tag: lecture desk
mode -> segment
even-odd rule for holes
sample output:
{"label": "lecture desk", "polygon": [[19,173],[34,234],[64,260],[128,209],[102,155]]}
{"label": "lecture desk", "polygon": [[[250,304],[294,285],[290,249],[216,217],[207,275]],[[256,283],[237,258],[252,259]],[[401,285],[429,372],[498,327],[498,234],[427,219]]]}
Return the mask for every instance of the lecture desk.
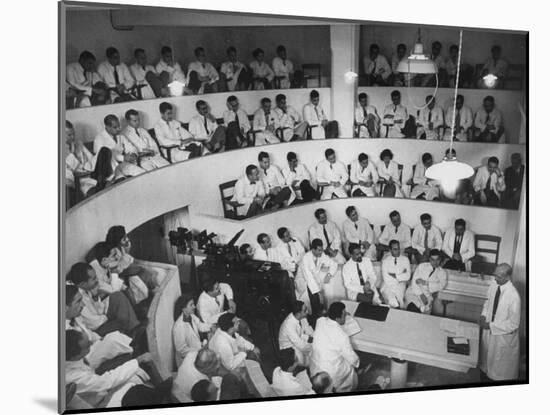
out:
{"label": "lecture desk", "polygon": [[[354,349],[361,351],[388,357],[391,359],[391,388],[402,388],[406,386],[407,377],[408,361],[460,372],[467,372],[470,368],[477,368],[479,349],[479,328],[477,324],[396,309],[390,309],[387,316],[386,320],[382,322],[368,319],[354,317],[361,328],[360,332],[350,337]],[[470,355],[465,355],[447,352],[447,338],[450,334],[442,329],[441,324],[457,324],[468,333],[463,336],[468,338],[470,346]],[[351,301],[343,301],[348,312],[353,316],[359,303]]]}

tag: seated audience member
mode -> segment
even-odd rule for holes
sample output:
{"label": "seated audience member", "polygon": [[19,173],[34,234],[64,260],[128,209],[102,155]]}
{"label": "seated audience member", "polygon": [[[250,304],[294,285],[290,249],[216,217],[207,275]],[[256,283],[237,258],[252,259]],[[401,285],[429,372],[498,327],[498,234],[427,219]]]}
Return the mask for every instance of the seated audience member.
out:
{"label": "seated audience member", "polygon": [[401,177],[398,164],[393,161],[393,154],[390,149],[386,149],[381,152],[380,157],[381,162],[378,163],[377,170],[379,178],[380,190],[378,194],[383,197],[393,197],[402,198],[404,195],[401,186]]}
{"label": "seated audience member", "polygon": [[187,86],[194,94],[213,93],[218,92],[218,83],[219,77],[218,73],[212,64],[206,62],[206,57],[204,48],[198,47],[194,50],[194,54],[197,59],[196,61],[192,62],[188,65],[187,76]]}
{"label": "seated audience member", "polygon": [[122,257],[122,252],[117,247],[106,242],[99,242],[91,249],[87,259],[95,272],[99,282],[99,290],[108,294],[119,291],[125,291],[128,287],[120,277],[118,271],[119,264]]}
{"label": "seated audience member", "polygon": [[209,151],[213,153],[224,151],[225,147],[226,133],[225,127],[218,124],[215,117],[211,114],[209,105],[203,100],[196,101],[196,107],[198,114],[191,118],[189,124],[189,133]]}
{"label": "seated audience member", "polygon": [[66,80],[71,89],[75,92],[75,98],[72,107],[88,107],[92,105],[99,105],[108,103],[109,98],[109,94],[107,90],[107,86],[99,74],[96,70],[96,58],[90,51],[83,51],[79,57],[78,62],[69,63],[66,68]]}
{"label": "seated audience member", "polygon": [[395,240],[399,243],[402,250],[402,254],[407,254],[411,253],[411,230],[409,226],[403,223],[402,224],[400,213],[395,210],[389,213],[390,222],[385,225],[378,239],[379,242],[377,248],[379,251],[386,252],[391,250],[390,241]]}
{"label": "seated audience member", "polygon": [[89,264],[83,263],[78,263],[72,266],[67,276],[67,280],[71,282],[78,287],[83,299],[84,307],[81,314],[82,320],[87,327],[102,336],[114,331],[119,331],[132,337],[137,334],[138,329],[140,329],[140,323],[129,300],[122,292],[118,291],[109,294],[102,291],[99,286],[99,281],[95,271]]}
{"label": "seated audience member", "polygon": [[501,194],[506,190],[505,178],[499,167],[499,161],[497,157],[490,157],[488,160],[487,165],[479,167],[473,182],[474,196],[474,203],[480,205],[495,207],[499,207],[501,202]]}
{"label": "seated audience member", "polygon": [[420,221],[421,223],[414,228],[412,236],[412,253],[413,253],[417,263],[428,262],[431,250],[441,250],[443,242],[441,230],[439,228],[432,224],[432,218],[430,214],[425,213],[420,216]]}
{"label": "seated audience member", "polygon": [[504,174],[505,190],[501,197],[503,207],[517,209],[519,206],[523,182],[523,178],[525,170],[525,166],[522,162],[521,153],[513,153],[511,157],[511,166],[506,168]]}
{"label": "seated audience member", "polygon": [[109,360],[117,358],[118,363],[123,362],[125,356],[129,359],[134,350],[131,346],[132,338],[117,331],[109,333],[104,337],[87,328],[81,317],[81,313],[84,306],[82,294],[80,293],[79,288],[74,285],[65,285],[66,298],[65,317],[65,330],[74,330],[85,335],[90,342],[90,351],[85,357],[88,363],[94,370],[102,371],[111,367]]}
{"label": "seated audience member", "polygon": [[192,402],[191,392],[194,386],[199,382],[203,380],[218,382],[221,380],[220,376],[226,372],[221,370],[221,366],[219,358],[214,351],[207,348],[202,348],[197,351],[193,350],[188,353],[179,367],[172,386],[172,395],[181,403]]}
{"label": "seated audience member", "polygon": [[[459,94],[456,101],[456,110],[454,111],[455,123],[454,139],[460,141],[469,141],[472,135],[473,118],[472,111],[468,106],[464,105],[464,96]],[[446,123],[445,133],[443,139],[446,140],[450,140],[451,136],[451,131],[453,120],[453,106],[451,105],[447,110],[445,117],[445,125]]]}
{"label": "seated audience member", "polygon": [[429,262],[423,262],[417,266],[414,273],[410,284],[405,293],[405,302],[408,311],[419,312],[429,314],[431,313],[434,297],[437,293],[445,288],[447,281],[447,272],[441,266],[442,259],[441,252],[437,249],[431,249],[429,252]]}
{"label": "seated audience member", "polygon": [[356,370],[359,366],[360,362],[359,356],[355,352],[352,347],[350,339],[341,326],[345,324],[347,313],[345,309],[345,305],[341,302],[333,302],[329,308],[327,317],[322,317],[317,320],[312,347],[312,352],[310,368],[310,373],[314,375],[320,372],[326,372],[330,377],[336,392],[349,392],[356,389],[358,382],[358,378]]}
{"label": "seated audience member", "polygon": [[[348,245],[354,243],[359,245],[362,255],[372,260],[376,260],[377,255],[374,232],[369,221],[366,218],[360,217],[358,212],[355,206],[348,206],[345,211],[347,218],[343,224],[343,230],[345,245]],[[349,246],[347,250],[349,252]]]}
{"label": "seated audience member", "polygon": [[347,299],[352,301],[365,302],[375,304],[380,304],[381,302],[377,287],[377,278],[370,258],[363,258],[362,250],[360,245],[355,243],[349,243],[349,250],[350,258],[343,267],[342,272],[343,279],[346,290]]}
{"label": "seated audience member", "polygon": [[389,242],[390,254],[383,259],[381,264],[382,278],[383,282],[380,290],[386,304],[393,308],[405,308],[404,297],[406,288],[411,276],[411,269],[409,259],[401,254],[400,242],[394,239]]}
{"label": "seated audience member", "polygon": [[227,150],[242,148],[246,147],[248,143],[247,135],[251,129],[251,127],[247,113],[241,108],[237,96],[232,95],[227,98],[227,110],[224,111],[223,116],[224,122],[226,129],[226,142],[225,146]]}
{"label": "seated audience member", "polygon": [[130,66],[129,69],[139,89],[141,87],[141,95],[143,99],[150,99],[169,96],[169,90],[166,88],[169,80],[169,75],[166,71],[161,77],[157,72],[155,68],[147,63],[147,57],[144,49],[136,48],[134,52],[135,63]]}
{"label": "seated audience member", "polygon": [[[439,82],[446,85],[447,81],[446,62],[445,58],[441,55],[442,45],[440,41],[434,41],[431,46],[431,51],[430,59],[435,63],[438,73]],[[435,86],[436,80],[434,74],[427,74],[422,77],[420,82],[422,87]]]}
{"label": "seated audience member", "polygon": [[183,294],[176,302],[174,308],[174,324],[172,330],[172,334],[176,363],[179,368],[183,360],[190,351],[197,351],[201,349],[203,342],[201,338],[206,342],[206,338],[211,328],[208,324],[203,323],[195,313],[196,308],[194,298],[189,294]]}
{"label": "seated audience member", "polygon": [[359,105],[355,108],[355,125],[358,129],[358,138],[378,138],[380,135],[380,118],[375,107],[371,105],[368,105],[368,98],[366,93],[360,93],[358,96]]}
{"label": "seated audience member", "polygon": [[[502,52],[500,45],[494,45],[491,49],[491,57],[486,62],[481,71],[481,76],[478,82],[478,88],[502,88],[505,82],[506,76],[507,76],[508,64],[501,56]],[[488,75],[492,75],[496,77],[494,86],[487,85],[483,78]]]}
{"label": "seated audience member", "polygon": [[106,407],[115,406],[109,403],[113,400],[114,396],[110,396],[124,388],[127,390],[133,386],[145,383],[150,379],[147,373],[140,367],[140,363],[149,358],[146,354],[134,359],[130,360],[111,370],[99,375],[95,371],[89,364],[85,357],[90,353],[91,342],[84,333],[74,330],[66,330],[66,350],[65,379],[67,383],[72,383],[76,385],[76,394],[96,408],[102,401],[107,401]]}
{"label": "seated audience member", "polygon": [[351,197],[371,197],[377,195],[376,187],[379,180],[378,172],[375,165],[371,162],[369,162],[368,157],[365,153],[360,153],[357,160],[354,160],[351,165],[350,174],[350,180],[352,184]]}
{"label": "seated audience member", "polygon": [[[299,266],[306,285],[307,294],[311,307],[311,313],[314,319],[318,318],[323,313],[323,305],[322,305],[325,287],[330,283],[331,279],[335,276],[338,266],[336,262],[324,253],[322,239],[313,239],[311,242],[311,250],[304,255],[302,261]],[[306,293],[300,293],[299,299],[304,297]],[[299,286],[299,281],[296,281],[297,289]]]}
{"label": "seated audience member", "polygon": [[313,330],[307,320],[308,309],[305,303],[301,301],[295,301],[292,306],[292,310],[282,323],[279,330],[278,339],[279,348],[282,350],[290,348],[294,350],[297,362],[303,366],[308,366],[311,352],[311,344],[313,341]]}
{"label": "seated audience member", "polygon": [[127,66],[122,61],[121,63],[120,55],[117,49],[113,47],[109,47],[106,51],[106,56],[107,60],[98,65],[98,73],[109,88],[111,95],[111,101],[115,103],[134,100],[137,98],[135,88],[136,83]]}
{"label": "seated audience member", "polygon": [[259,153],[258,157],[260,176],[260,180],[262,180],[268,196],[269,198],[266,207],[274,209],[280,208],[291,205],[296,197],[292,188],[284,183],[285,181],[279,169],[276,165],[271,164],[269,154],[263,151]]}
{"label": "seated audience member", "polygon": [[191,390],[191,398],[193,402],[221,401],[234,400],[248,397],[245,384],[238,377],[231,373],[226,373],[221,380],[219,388],[214,381],[205,379],[198,381]]}
{"label": "seated audience member", "polygon": [[177,162],[202,155],[202,147],[194,139],[191,133],[184,128],[179,121],[175,120],[173,107],[170,103],[162,102],[159,106],[161,117],[154,126],[154,131],[160,146],[171,148],[170,158],[172,162]]}
{"label": "seated audience member", "polygon": [[285,227],[282,227],[277,230],[277,234],[281,242],[275,249],[278,251],[277,256],[282,267],[284,269],[288,271],[291,277],[294,277],[297,270],[298,265],[301,261],[305,253],[305,250],[302,244],[299,240],[293,238],[289,230]]}
{"label": "seated audience member", "polygon": [[399,64],[402,60],[407,59],[406,53],[407,51],[407,46],[402,43],[398,44],[396,49],[396,53],[392,55],[391,61],[391,65],[393,81],[393,86],[406,86],[410,84],[414,86],[414,74],[406,74],[402,73],[397,70]]}
{"label": "seated audience member", "polygon": [[279,45],[276,50],[277,56],[273,59],[272,64],[274,74],[275,78],[275,87],[278,89],[287,89],[291,88],[291,79],[294,74],[294,66],[292,62],[287,58],[287,54],[286,49],[283,45]]}
{"label": "seated audience member", "polygon": [[249,262],[254,259],[253,258],[255,253],[255,248],[250,245],[250,244],[246,243],[244,244],[243,244],[239,247],[239,251],[241,258],[244,262]]}
{"label": "seated audience member", "polygon": [[483,101],[483,107],[478,110],[475,115],[474,120],[473,137],[474,141],[489,142],[499,142],[504,133],[503,119],[500,111],[495,106],[495,101],[493,96],[486,96]]}
{"label": "seated audience member", "polygon": [[[458,58],[459,48],[456,44],[452,44],[449,49],[449,56],[445,63],[445,68],[447,75],[448,83],[448,87],[454,88],[456,83],[456,77],[458,62]],[[462,61],[460,66],[459,87],[462,88],[471,88],[473,85],[474,79],[474,67]]]}
{"label": "seated audience member", "polygon": [[413,187],[410,194],[410,198],[415,199],[420,199],[432,201],[435,200],[439,200],[440,194],[440,185],[438,181],[426,177],[426,170],[433,165],[433,156],[429,153],[423,153],[421,162],[420,162],[415,165],[412,181]]}
{"label": "seated audience member", "polygon": [[90,178],[96,181],[96,185],[89,189],[86,196],[88,197],[102,190],[111,185],[119,182],[124,179],[119,170],[114,170],[112,164],[112,151],[106,147],[102,147],[95,157],[95,166],[94,171],[90,174]]}
{"label": "seated audience member", "polygon": [[279,120],[279,125],[283,135],[282,139],[287,142],[296,139],[301,140],[305,138],[306,132],[308,125],[305,121],[302,121],[301,115],[291,106],[286,104],[286,96],[282,94],[278,94],[276,97],[276,107],[274,110]]}
{"label": "seated audience member", "polygon": [[137,165],[137,156],[133,153],[125,153],[123,137],[120,135],[121,129],[119,120],[115,115],[109,114],[104,119],[104,130],[94,138],[93,147],[94,153],[97,155],[103,147],[108,148],[112,154],[111,164],[116,176],[120,176],[127,177],[136,176],[145,172],[145,170]]}
{"label": "seated audience member", "polygon": [[264,52],[261,48],[256,48],[252,53],[254,60],[249,65],[252,72],[251,76],[252,78],[252,85],[254,90],[272,89],[272,82],[275,76],[273,71],[268,64],[264,62]]}
{"label": "seated audience member", "polygon": [[203,282],[203,290],[198,299],[197,304],[197,312],[202,321],[210,327],[218,323],[218,318],[228,310],[231,314],[236,312],[236,304],[233,298],[233,291],[230,285],[226,283],[222,283],[214,279],[209,279]]}
{"label": "seated audience member", "polygon": [[446,231],[444,236],[442,249],[445,256],[443,266],[444,268],[462,271],[469,271],[471,267],[470,259],[475,256],[475,247],[474,234],[470,230],[466,230],[466,222],[462,219],[457,219],[453,228]]}
{"label": "seated audience member", "polygon": [[67,151],[65,160],[66,184],[70,189],[74,190],[76,185],[76,181],[79,181],[80,195],[74,195],[75,199],[71,205],[74,205],[82,196],[86,197],[88,191],[96,185],[97,181],[89,176],[95,170],[95,161],[94,157],[83,144],[81,140],[75,138],[75,132],[72,123],[65,121],[65,132]]}
{"label": "seated audience member", "polygon": [[293,375],[295,370],[296,370],[299,363],[296,358],[294,348],[286,348],[280,350],[278,354],[280,365],[274,369],[272,377],[272,387],[277,397],[278,396],[296,396],[311,395],[315,394],[311,388],[311,384],[306,372],[302,371],[298,376]]}
{"label": "seated audience member", "polygon": [[330,148],[325,151],[325,160],[323,160],[316,166],[316,180],[321,189],[321,200],[336,198],[343,198],[347,197],[347,182],[349,177],[347,167],[341,162],[336,159],[336,155],[333,149]]}
{"label": "seated audience member", "polygon": [[248,358],[255,360],[259,360],[260,351],[255,345],[242,337],[238,333],[239,324],[240,320],[232,313],[225,313],[219,316],[217,323],[217,328],[209,342],[208,348],[213,351],[219,356],[221,365],[229,371],[237,371],[244,370],[244,361]]}
{"label": "seated audience member", "polygon": [[271,99],[264,97],[261,101],[261,108],[254,113],[253,124],[253,129],[256,135],[255,145],[259,146],[260,145],[279,143],[280,141],[276,134],[277,129],[280,127],[278,116],[271,108]]}
{"label": "seated audience member", "polygon": [[154,405],[161,405],[173,403],[171,395],[171,391],[173,379],[169,378],[164,381],[154,386],[148,385],[136,385],[128,389],[126,393],[121,397],[120,404],[116,405],[112,407],[122,407],[126,408],[135,407],[150,407]]}
{"label": "seated audience member", "polygon": [[436,100],[434,96],[428,95],[425,99],[427,106],[420,110],[417,122],[418,126],[417,131],[417,139],[440,140],[444,127],[444,118],[443,109],[436,105]]}
{"label": "seated audience member", "polygon": [[391,138],[402,138],[407,137],[405,130],[406,123],[409,118],[407,108],[401,105],[401,93],[397,90],[393,90],[391,96],[392,104],[387,105],[384,109],[382,119],[382,124],[383,128],[380,137]]}
{"label": "seated audience member", "polygon": [[325,247],[325,253],[331,258],[339,264],[345,263],[345,259],[342,253],[342,240],[340,231],[335,223],[329,220],[325,209],[319,207],[314,214],[317,221],[308,228],[308,238],[310,243],[313,243],[313,240],[317,239],[321,239]]}
{"label": "seated audience member", "polygon": [[299,162],[296,153],[290,151],[287,155],[287,159],[288,165],[282,169],[282,174],[285,180],[286,185],[291,186],[295,193],[298,199],[307,202],[311,201],[318,198],[317,192],[312,186],[312,181],[311,176],[305,165]]}
{"label": "seated audience member", "polygon": [[167,84],[177,81],[182,83],[186,83],[186,77],[178,62],[174,61],[173,56],[172,49],[166,45],[161,48],[161,57],[155,68],[156,72],[161,79],[167,79]]}
{"label": "seated audience member", "polygon": [[318,372],[318,373],[311,377],[312,388],[316,394],[326,394],[335,392],[333,384],[330,375],[326,372]]}
{"label": "seated audience member", "polygon": [[303,117],[305,122],[307,122],[311,130],[311,139],[337,138],[339,135],[338,121],[329,121],[323,109],[319,103],[320,99],[319,92],[313,89],[310,93],[310,102],[303,107]]}
{"label": "seated audience member", "polygon": [[374,43],[370,45],[369,52],[369,56],[365,56],[363,61],[365,73],[367,77],[367,86],[384,86],[388,85],[388,79],[392,73],[391,68],[385,56],[381,55],[379,46]]}
{"label": "seated audience member", "polygon": [[253,259],[258,260],[279,263],[278,250],[272,246],[271,238],[266,233],[260,233],[257,237],[258,248],[255,249]]}
{"label": "seated audience member", "polygon": [[260,175],[258,167],[254,165],[248,165],[246,168],[245,175],[238,179],[235,185],[235,192],[232,199],[242,205],[246,217],[251,217],[263,212],[265,207],[265,203],[268,196],[264,182],[260,179]]}
{"label": "seated audience member", "polygon": [[230,91],[245,91],[249,89],[251,78],[250,80],[251,75],[249,69],[241,62],[237,60],[237,52],[235,47],[231,46],[227,48],[227,61],[222,63],[220,70],[220,73],[222,85],[225,84],[225,90]]}
{"label": "seated audience member", "polygon": [[133,154],[137,156],[139,166],[145,170],[149,171],[171,164],[160,155],[157,145],[147,130],[141,127],[141,122],[139,113],[135,109],[130,109],[125,114],[125,118],[127,122],[127,126],[123,132],[124,137],[127,138],[123,142],[124,153]]}

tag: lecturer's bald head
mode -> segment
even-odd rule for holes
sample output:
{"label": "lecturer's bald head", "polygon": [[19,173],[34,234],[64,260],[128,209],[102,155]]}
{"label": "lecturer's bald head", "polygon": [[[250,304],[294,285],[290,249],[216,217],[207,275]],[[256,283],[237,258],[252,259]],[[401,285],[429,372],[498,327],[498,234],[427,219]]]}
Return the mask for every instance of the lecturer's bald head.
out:
{"label": "lecturer's bald head", "polygon": [[217,356],[215,352],[211,350],[206,348],[202,348],[198,352],[194,363],[197,370],[202,373],[210,377],[214,376],[218,372],[219,366],[219,361]]}
{"label": "lecturer's bald head", "polygon": [[496,267],[494,272],[495,280],[497,284],[502,285],[511,280],[512,274],[512,268],[509,264],[505,263],[501,263],[503,264],[500,264]]}

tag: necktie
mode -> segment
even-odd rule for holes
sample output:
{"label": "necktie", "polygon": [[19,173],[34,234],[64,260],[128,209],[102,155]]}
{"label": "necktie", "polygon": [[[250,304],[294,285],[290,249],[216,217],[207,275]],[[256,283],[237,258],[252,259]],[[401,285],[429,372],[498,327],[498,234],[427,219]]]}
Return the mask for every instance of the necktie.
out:
{"label": "necktie", "polygon": [[364,285],[365,283],[360,267],[358,262],[356,262],[356,264],[358,276],[360,280],[361,285]]}
{"label": "necktie", "polygon": [[497,310],[500,297],[501,291],[500,285],[499,285],[496,292],[493,305],[493,309],[491,321],[494,321]]}
{"label": "necktie", "polygon": [[119,76],[117,71],[117,67],[115,65],[114,68],[114,74],[115,84],[118,85],[120,84]]}
{"label": "necktie", "polygon": [[461,118],[460,114],[460,110],[458,110],[456,111],[456,115],[455,128],[458,130],[460,127]]}
{"label": "necktie", "polygon": [[330,169],[332,170],[333,169],[333,165],[331,164],[329,164]]}
{"label": "necktie", "polygon": [[269,124],[269,113],[265,113],[265,116],[266,126],[270,125]]}
{"label": "necktie", "polygon": [[396,226],[395,229],[395,233],[397,236],[398,230],[398,226]]}
{"label": "necktie", "polygon": [[428,277],[429,279],[435,271],[437,269],[433,268]]}
{"label": "necktie", "polygon": [[85,69],[83,69],[83,74],[86,81],[87,79],[87,73]]}
{"label": "necktie", "polygon": [[202,68],[205,69],[206,67],[204,63],[202,63]]}
{"label": "necktie", "polygon": [[238,114],[236,110],[235,113],[235,120],[238,130],[240,130],[240,124]]}
{"label": "necktie", "polygon": [[327,249],[330,245],[329,237],[325,226],[326,225],[323,225],[323,234],[327,244]]}
{"label": "necktie", "polygon": [[397,257],[394,257],[394,265],[397,265]]}
{"label": "necktie", "polygon": [[461,244],[462,238],[462,236],[457,235],[456,234],[454,247],[453,252],[455,253],[459,253],[460,251]]}
{"label": "necktie", "polygon": [[204,118],[204,126],[207,136],[209,133],[209,131],[207,122],[207,118],[205,116]]}
{"label": "necktie", "polygon": [[371,74],[375,74],[376,68],[376,58],[373,62],[373,67],[371,73]]}
{"label": "necktie", "polygon": [[314,257],[314,262],[316,268],[318,264],[318,258],[316,257]]}
{"label": "necktie", "polygon": [[291,247],[289,242],[287,242],[287,246],[289,254],[292,256],[292,252]]}
{"label": "necktie", "polygon": [[316,115],[318,120],[320,120],[321,116],[320,118],[320,114],[317,106],[313,107],[315,108]]}
{"label": "necktie", "polygon": [[427,252],[428,249],[428,230],[425,230],[424,241],[424,247]]}
{"label": "necktie", "polygon": [[432,110],[430,110],[428,116],[428,123],[430,123],[432,119]]}
{"label": "necktie", "polygon": [[354,226],[356,230],[358,230],[358,226],[357,223],[354,223]]}
{"label": "necktie", "polygon": [[139,130],[138,128],[135,128],[136,133],[138,137],[140,137]]}
{"label": "necktie", "polygon": [[491,190],[491,177],[492,175],[490,174],[487,180],[486,186],[485,187],[485,191],[488,192]]}
{"label": "necktie", "polygon": [[367,112],[366,107],[363,107],[363,112],[364,120],[368,119],[367,118]]}
{"label": "necktie", "polygon": [[485,123],[486,125],[489,121],[490,115],[488,112],[486,115]]}

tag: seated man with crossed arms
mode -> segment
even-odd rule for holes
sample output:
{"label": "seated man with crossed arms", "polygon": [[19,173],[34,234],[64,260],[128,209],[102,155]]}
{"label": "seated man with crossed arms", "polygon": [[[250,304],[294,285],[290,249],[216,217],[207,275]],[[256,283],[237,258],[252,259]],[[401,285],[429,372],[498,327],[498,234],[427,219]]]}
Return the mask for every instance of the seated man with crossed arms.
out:
{"label": "seated man with crossed arms", "polygon": [[389,244],[390,248],[390,255],[386,256],[382,261],[382,272],[383,284],[381,288],[381,292],[386,304],[393,308],[405,308],[405,302],[404,297],[406,288],[411,276],[410,262],[406,256],[401,255],[400,243],[396,240],[391,240]]}
{"label": "seated man with crossed arms", "polygon": [[349,253],[351,257],[343,267],[342,272],[344,284],[346,291],[348,300],[376,304],[381,304],[381,299],[377,287],[377,278],[371,261],[367,258],[363,258],[360,245],[355,243],[350,243],[349,248]]}

